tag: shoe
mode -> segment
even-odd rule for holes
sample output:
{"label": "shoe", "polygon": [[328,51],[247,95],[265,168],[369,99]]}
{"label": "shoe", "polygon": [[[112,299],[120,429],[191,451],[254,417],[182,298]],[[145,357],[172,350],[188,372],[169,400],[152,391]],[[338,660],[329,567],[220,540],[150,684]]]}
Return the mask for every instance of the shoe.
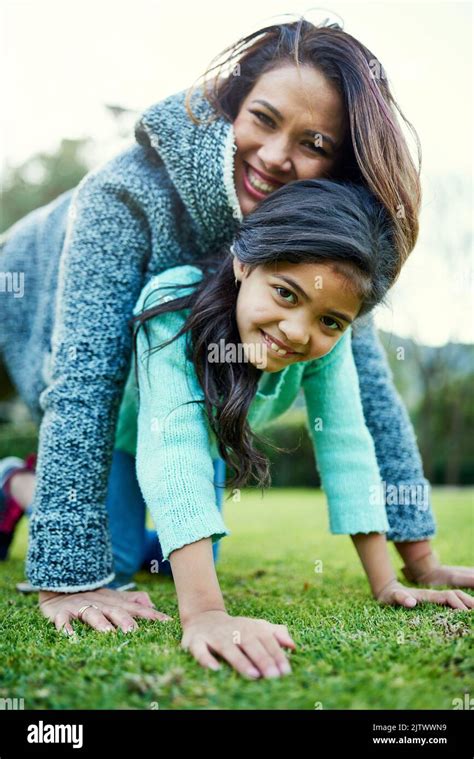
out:
{"label": "shoe", "polygon": [[10,483],[12,476],[20,471],[30,471],[35,472],[36,464],[36,453],[32,453],[23,460],[17,457],[7,457],[0,460],[0,561],[5,560],[17,525],[24,513],[24,510],[12,496],[10,490]]}

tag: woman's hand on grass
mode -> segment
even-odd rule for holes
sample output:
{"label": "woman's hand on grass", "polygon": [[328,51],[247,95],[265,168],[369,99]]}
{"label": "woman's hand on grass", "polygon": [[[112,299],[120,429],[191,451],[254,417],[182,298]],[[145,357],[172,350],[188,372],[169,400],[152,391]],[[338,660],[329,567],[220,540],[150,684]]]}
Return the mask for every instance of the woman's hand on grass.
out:
{"label": "woman's hand on grass", "polygon": [[411,608],[415,607],[419,601],[439,604],[449,606],[455,609],[464,610],[469,610],[474,608],[474,597],[458,589],[454,590],[442,590],[438,591],[429,589],[415,588],[409,588],[404,586],[395,579],[394,579],[383,588],[376,596],[376,600],[382,604],[396,605]]}
{"label": "woman's hand on grass", "polygon": [[415,582],[432,587],[443,585],[447,585],[451,587],[457,588],[461,587],[474,588],[474,567],[462,566],[457,566],[439,565],[423,575],[424,576]]}
{"label": "woman's hand on grass", "polygon": [[95,629],[102,632],[114,631],[118,627],[124,632],[130,632],[138,628],[135,617],[164,621],[173,619],[167,615],[156,610],[152,601],[146,592],[132,591],[119,591],[108,588],[101,588],[97,590],[71,594],[46,591],[39,591],[39,606],[43,615],[52,621],[58,631],[63,631],[71,636],[75,633],[71,625],[71,620],[78,619],[79,610],[88,604],[93,604],[99,608],[89,606],[81,616],[81,621]]}
{"label": "woman's hand on grass", "polygon": [[289,674],[292,670],[281,647],[296,648],[295,644],[291,638],[285,625],[271,623],[262,619],[254,619],[240,616],[234,617],[222,610],[210,610],[197,613],[183,623],[183,634],[181,645],[183,649],[190,652],[203,668],[220,669],[219,661],[211,654],[216,652],[241,674],[250,678],[267,677],[278,677],[282,674]]}

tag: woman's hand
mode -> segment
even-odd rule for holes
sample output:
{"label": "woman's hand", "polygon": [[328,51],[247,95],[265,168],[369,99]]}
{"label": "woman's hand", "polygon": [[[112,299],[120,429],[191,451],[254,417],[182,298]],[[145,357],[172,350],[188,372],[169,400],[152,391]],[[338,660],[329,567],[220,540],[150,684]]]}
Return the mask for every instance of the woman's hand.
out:
{"label": "woman's hand", "polygon": [[474,588],[474,567],[458,566],[439,565],[427,571],[420,576],[416,576],[407,568],[402,568],[403,573],[408,580],[431,587],[446,585],[457,588],[461,587]]}
{"label": "woman's hand", "polygon": [[183,634],[181,646],[184,650],[189,651],[201,665],[216,670],[221,667],[211,652],[219,654],[241,674],[257,679],[261,674],[267,677],[277,677],[291,672],[291,668],[281,646],[296,648],[295,644],[291,638],[285,625],[274,624],[264,620],[244,617],[234,617],[221,610],[212,610],[197,613],[183,623]]}
{"label": "woman's hand", "polygon": [[[113,631],[118,627],[125,633],[139,628],[133,617],[165,621],[173,619],[165,614],[157,611],[147,592],[129,591],[119,591],[107,588],[101,588],[96,590],[71,594],[46,591],[39,591],[39,604],[41,612],[54,623],[56,629],[70,635],[74,635],[74,630],[71,625],[71,620],[80,618],[81,621],[95,629],[102,632]],[[79,616],[79,610],[89,604],[94,604],[97,608],[90,606]]]}
{"label": "woman's hand", "polygon": [[474,608],[474,598],[461,590],[446,590],[438,591],[426,589],[412,588],[405,587],[394,578],[376,595],[376,599],[379,603],[384,604],[397,605],[412,608],[417,605],[417,601],[424,601],[449,606],[455,609],[468,610]]}

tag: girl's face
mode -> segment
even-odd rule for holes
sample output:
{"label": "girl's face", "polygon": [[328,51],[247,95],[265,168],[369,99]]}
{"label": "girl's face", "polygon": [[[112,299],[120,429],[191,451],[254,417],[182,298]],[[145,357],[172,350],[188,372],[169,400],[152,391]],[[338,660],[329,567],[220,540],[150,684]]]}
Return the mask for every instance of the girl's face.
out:
{"label": "girl's face", "polygon": [[234,276],[241,282],[237,299],[236,318],[240,337],[248,361],[258,368],[268,372],[280,371],[289,364],[319,358],[331,350],[357,315],[362,304],[360,296],[354,292],[345,276],[335,271],[331,264],[314,263],[294,264],[283,262],[270,265],[259,266],[250,272],[248,266],[234,257]]}
{"label": "girl's face", "polygon": [[301,66],[298,71],[295,65],[289,64],[261,75],[243,102],[233,125],[237,150],[235,156],[235,185],[240,207],[243,215],[248,214],[269,194],[290,181],[327,177],[333,173],[342,155],[341,147],[345,136],[345,110],[341,96],[325,76],[312,66]]}

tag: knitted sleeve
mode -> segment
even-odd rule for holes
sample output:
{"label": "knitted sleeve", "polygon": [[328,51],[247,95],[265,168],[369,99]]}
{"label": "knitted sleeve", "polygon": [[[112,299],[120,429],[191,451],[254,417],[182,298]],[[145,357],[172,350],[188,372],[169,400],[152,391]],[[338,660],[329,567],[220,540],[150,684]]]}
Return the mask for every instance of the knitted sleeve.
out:
{"label": "knitted sleeve", "polygon": [[27,576],[31,583],[42,589],[63,592],[75,592],[102,587],[114,578],[112,554],[105,501],[114,440],[114,431],[122,392],[130,363],[132,331],[128,322],[143,284],[142,279],[150,249],[148,224],[138,202],[124,189],[107,185],[98,186],[93,177],[80,185],[73,199],[59,268],[55,323],[52,339],[51,381],[39,398],[44,415],[40,426],[36,487],[31,520],[27,561]]}
{"label": "knitted sleeve", "polygon": [[389,527],[381,496],[381,485],[373,441],[365,424],[356,369],[352,354],[349,328],[330,352],[320,359],[310,361],[303,374],[302,383],[306,402],[308,421],[323,489],[328,500],[330,531],[335,534],[350,534],[388,531]]}
{"label": "knitted sleeve", "polygon": [[[163,314],[148,320],[149,346],[143,327],[139,328],[137,339],[139,398],[136,468],[139,485],[156,527],[165,560],[169,560],[170,552],[209,536],[215,542],[230,532],[225,525],[216,503],[213,465],[209,434],[203,404],[190,402],[204,397],[192,364],[186,357],[186,343],[187,333],[159,350],[152,349],[173,337],[181,328],[187,315],[186,310]],[[145,301],[147,308],[160,301],[160,285],[179,272],[191,271],[194,267],[181,266],[167,271],[151,280],[144,289],[137,307],[140,311]],[[178,288],[175,293],[184,294],[184,290]],[[183,281],[175,277],[175,282]]]}
{"label": "knitted sleeve", "polygon": [[412,424],[405,407],[394,385],[393,378],[387,359],[374,325],[373,316],[369,315],[360,320],[353,332],[352,349],[358,374],[365,420],[374,442],[380,472],[383,484],[387,515],[391,526],[387,539],[399,541],[427,539],[435,534],[436,525],[430,502],[430,484],[424,476],[421,458]]}

